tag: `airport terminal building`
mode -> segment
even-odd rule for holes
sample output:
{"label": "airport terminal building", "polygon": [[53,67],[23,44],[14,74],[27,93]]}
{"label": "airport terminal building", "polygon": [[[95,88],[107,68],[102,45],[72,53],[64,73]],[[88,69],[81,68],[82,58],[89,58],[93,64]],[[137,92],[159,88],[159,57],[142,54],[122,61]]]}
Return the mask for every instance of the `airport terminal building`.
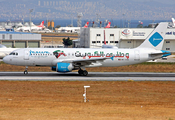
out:
{"label": "airport terminal building", "polygon": [[[101,47],[104,43],[104,39],[106,40],[106,44],[111,45],[117,46],[120,48],[134,48],[140,45],[154,29],[155,28],[81,28],[80,41],[79,45],[74,47],[91,48],[101,48]],[[175,52],[175,28],[168,28],[165,37],[165,42],[164,40],[163,50],[167,50],[170,51]]]}
{"label": "airport terminal building", "polygon": [[26,47],[38,48],[42,45],[40,45],[41,43],[41,34],[30,33],[22,32],[12,32],[4,31],[0,31],[0,44],[7,46],[5,47],[18,48],[28,48]]}

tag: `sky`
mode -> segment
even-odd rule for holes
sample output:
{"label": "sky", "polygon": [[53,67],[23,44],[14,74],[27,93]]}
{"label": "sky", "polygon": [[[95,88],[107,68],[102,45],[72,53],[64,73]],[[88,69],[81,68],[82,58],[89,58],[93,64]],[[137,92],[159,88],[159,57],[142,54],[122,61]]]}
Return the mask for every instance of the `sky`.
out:
{"label": "sky", "polygon": [[[157,1],[157,2],[161,2],[166,4],[172,4],[172,3],[175,4],[175,0],[129,0],[129,1],[136,1],[136,2],[151,2],[151,1]],[[100,1],[100,0],[93,0],[95,3],[96,1]],[[8,1],[8,0],[0,0],[0,1]],[[53,1],[53,0],[45,0],[45,1]],[[23,1],[30,1],[30,0],[23,0]],[[64,1],[64,0],[58,0],[58,1]],[[86,0],[88,2],[88,0]],[[108,0],[110,2],[110,0]],[[126,0],[127,2],[128,0]],[[83,0],[80,0],[83,1]],[[120,1],[120,0],[117,1]],[[42,1],[42,0],[41,0]],[[85,0],[84,0],[85,1]],[[124,0],[125,1],[125,0]]]}
{"label": "sky", "polygon": [[151,4],[152,1],[159,2],[166,4],[175,4],[175,0],[132,0],[130,1],[141,2],[150,2]]}

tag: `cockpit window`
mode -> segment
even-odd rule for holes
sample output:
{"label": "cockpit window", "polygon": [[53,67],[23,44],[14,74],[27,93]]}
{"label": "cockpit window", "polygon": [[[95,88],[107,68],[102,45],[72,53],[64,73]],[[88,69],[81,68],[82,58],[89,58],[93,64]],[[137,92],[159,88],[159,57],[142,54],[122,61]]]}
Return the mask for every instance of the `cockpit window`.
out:
{"label": "cockpit window", "polygon": [[8,55],[13,55],[13,52],[12,52]]}
{"label": "cockpit window", "polygon": [[12,52],[8,55],[14,55],[18,56],[18,53],[14,52]]}

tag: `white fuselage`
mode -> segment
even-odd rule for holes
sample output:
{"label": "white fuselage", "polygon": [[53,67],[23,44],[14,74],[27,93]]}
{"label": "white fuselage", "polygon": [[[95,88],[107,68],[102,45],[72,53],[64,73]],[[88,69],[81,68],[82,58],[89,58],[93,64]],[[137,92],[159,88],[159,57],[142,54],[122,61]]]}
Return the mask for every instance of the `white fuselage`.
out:
{"label": "white fuselage", "polygon": [[25,27],[27,26],[22,26],[24,27],[21,27],[15,30],[17,31],[21,31],[26,32],[24,31],[29,31],[32,30],[30,31],[35,30],[42,30],[42,27],[34,26],[29,27],[31,26],[29,26]]}
{"label": "white fuselage", "polygon": [[[89,59],[106,58],[106,59],[101,61],[97,59],[97,61],[93,63],[95,64],[85,65],[85,67],[107,66],[111,67],[118,66],[122,66],[126,65],[135,64],[147,61],[156,58],[149,56],[150,53],[155,52],[160,52],[158,49],[158,51],[151,49],[136,49],[138,48],[132,49],[94,49],[74,48],[60,48],[62,49],[54,48],[23,48],[25,49],[20,49],[13,52],[18,54],[16,55],[10,55],[5,57],[4,60],[7,63],[15,65],[28,66],[55,66],[59,62],[69,61],[70,62],[76,60],[84,60]],[[53,52],[55,51],[59,51],[57,55],[57,57]]]}

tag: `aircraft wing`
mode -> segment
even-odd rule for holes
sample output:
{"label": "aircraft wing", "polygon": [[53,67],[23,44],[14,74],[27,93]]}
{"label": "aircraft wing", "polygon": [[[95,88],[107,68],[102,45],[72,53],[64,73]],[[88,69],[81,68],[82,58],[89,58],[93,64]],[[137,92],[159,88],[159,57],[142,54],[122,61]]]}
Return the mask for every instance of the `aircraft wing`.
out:
{"label": "aircraft wing", "polygon": [[68,60],[62,61],[65,62],[74,62],[72,63],[84,62],[89,63],[98,61],[102,61],[110,58],[105,58],[107,57],[103,58],[97,58],[85,59],[71,60],[70,61]]}
{"label": "aircraft wing", "polygon": [[74,64],[79,66],[92,65],[96,65],[100,66],[103,65],[99,63],[102,62],[107,59],[111,59],[111,57],[99,57],[101,58],[97,58],[85,59],[75,59],[77,60],[73,59],[63,60],[59,61],[61,60],[57,61],[54,61],[54,63],[59,62],[70,63],[74,63]]}

